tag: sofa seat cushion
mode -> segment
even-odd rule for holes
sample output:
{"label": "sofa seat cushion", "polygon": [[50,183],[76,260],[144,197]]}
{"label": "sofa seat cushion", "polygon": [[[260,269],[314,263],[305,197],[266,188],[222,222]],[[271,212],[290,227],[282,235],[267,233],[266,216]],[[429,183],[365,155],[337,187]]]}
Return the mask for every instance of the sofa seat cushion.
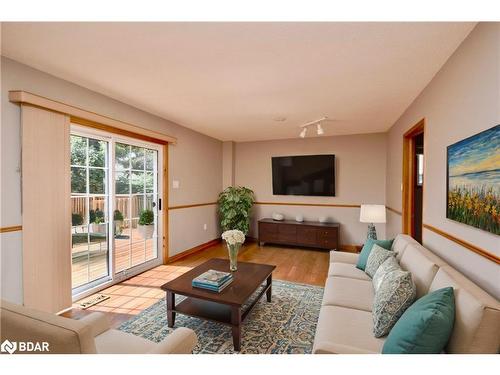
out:
{"label": "sofa seat cushion", "polygon": [[374,297],[373,287],[371,281],[343,277],[331,276],[327,278],[325,285],[322,306],[332,305],[367,311],[369,313],[372,309],[372,305]]}
{"label": "sofa seat cushion", "polygon": [[368,275],[360,269],[356,268],[355,264],[339,263],[333,262],[335,263],[330,263],[328,274],[328,276],[335,276],[349,278],[364,280],[369,281],[370,279]]}
{"label": "sofa seat cushion", "polygon": [[147,353],[155,347],[155,343],[146,339],[120,331],[111,329],[95,337],[95,344],[98,353],[109,354],[142,354]]}
{"label": "sofa seat cushion", "polygon": [[323,353],[350,354],[354,353],[361,354],[380,353],[384,344],[385,338],[375,338],[372,333],[372,314],[369,312],[337,306],[323,306],[321,308],[313,348],[313,352],[318,354]]}

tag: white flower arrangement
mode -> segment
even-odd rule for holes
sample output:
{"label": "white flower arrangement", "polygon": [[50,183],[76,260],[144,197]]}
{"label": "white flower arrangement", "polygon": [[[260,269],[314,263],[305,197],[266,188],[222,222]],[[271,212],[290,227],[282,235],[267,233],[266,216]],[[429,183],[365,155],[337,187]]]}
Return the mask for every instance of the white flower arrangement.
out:
{"label": "white flower arrangement", "polygon": [[228,230],[223,233],[222,234],[222,239],[224,239],[229,245],[242,244],[245,242],[245,236],[243,232],[239,230]]}

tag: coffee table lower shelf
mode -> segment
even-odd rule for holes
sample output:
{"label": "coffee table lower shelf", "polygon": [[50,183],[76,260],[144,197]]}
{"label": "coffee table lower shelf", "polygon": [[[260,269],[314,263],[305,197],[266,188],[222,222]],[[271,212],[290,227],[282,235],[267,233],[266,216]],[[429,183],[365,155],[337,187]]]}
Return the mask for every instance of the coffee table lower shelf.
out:
{"label": "coffee table lower shelf", "polygon": [[234,351],[240,351],[241,347],[241,325],[242,323],[262,296],[266,293],[267,302],[271,302],[272,288],[272,275],[270,275],[266,281],[261,290],[248,307],[243,310],[242,306],[226,304],[192,297],[188,297],[175,306],[175,293],[168,291],[166,296],[167,306],[167,313],[168,327],[174,327],[176,313],[211,321],[231,326],[233,339]]}

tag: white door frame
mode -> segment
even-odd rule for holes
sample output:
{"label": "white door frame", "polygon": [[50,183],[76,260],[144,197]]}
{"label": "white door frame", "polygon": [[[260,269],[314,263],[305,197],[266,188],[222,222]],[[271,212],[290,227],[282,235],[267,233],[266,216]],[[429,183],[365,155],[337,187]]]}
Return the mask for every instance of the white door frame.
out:
{"label": "white door frame", "polygon": [[[157,170],[156,177],[157,181],[154,185],[156,189],[155,195],[160,199],[165,198],[162,196],[164,179],[163,172],[163,146],[158,144],[145,141],[71,123],[70,133],[75,135],[107,141],[108,143],[108,179],[107,179],[109,202],[108,203],[108,233],[114,233],[114,224],[113,215],[115,208],[115,171],[114,164],[115,142],[151,149],[157,151]],[[108,236],[109,245],[108,258],[108,266],[109,274],[101,278],[87,284],[85,289],[77,290],[82,287],[74,288],[78,291],[72,294],[73,302],[85,297],[157,266],[163,264],[163,243],[164,239],[163,228],[163,211],[166,207],[167,202],[162,202],[161,211],[158,207],[157,220],[157,257],[148,261],[116,273],[114,250],[114,235]]]}

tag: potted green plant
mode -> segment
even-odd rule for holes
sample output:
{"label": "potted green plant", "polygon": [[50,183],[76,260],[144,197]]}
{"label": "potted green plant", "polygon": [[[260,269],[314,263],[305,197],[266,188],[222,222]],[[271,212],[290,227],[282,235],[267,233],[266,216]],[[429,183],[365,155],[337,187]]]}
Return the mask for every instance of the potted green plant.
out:
{"label": "potted green plant", "polygon": [[120,210],[115,210],[114,213],[113,217],[114,221],[114,234],[117,235],[121,235],[123,230],[123,223],[124,217]]}
{"label": "potted green plant", "polygon": [[83,223],[83,216],[81,214],[77,213],[72,213],[72,226],[76,226],[84,224]]}
{"label": "potted green plant", "polygon": [[218,201],[218,208],[220,216],[220,223],[222,231],[233,230],[240,230],[244,235],[248,234],[250,222],[250,214],[254,201],[254,194],[251,189],[244,187],[229,187],[219,194]]}
{"label": "potted green plant", "polygon": [[147,239],[152,238],[154,231],[154,214],[152,210],[143,210],[140,214],[138,223],[138,227],[139,231],[144,239]]}
{"label": "potted green plant", "polygon": [[106,227],[104,215],[104,212],[98,209],[94,210],[90,210],[89,212],[90,230],[91,233],[96,233],[105,234],[106,232]]}
{"label": "potted green plant", "polygon": [[[72,213],[72,227],[75,227],[83,224],[84,220],[82,215],[79,213]],[[77,228],[74,228],[76,234],[77,231]]]}

